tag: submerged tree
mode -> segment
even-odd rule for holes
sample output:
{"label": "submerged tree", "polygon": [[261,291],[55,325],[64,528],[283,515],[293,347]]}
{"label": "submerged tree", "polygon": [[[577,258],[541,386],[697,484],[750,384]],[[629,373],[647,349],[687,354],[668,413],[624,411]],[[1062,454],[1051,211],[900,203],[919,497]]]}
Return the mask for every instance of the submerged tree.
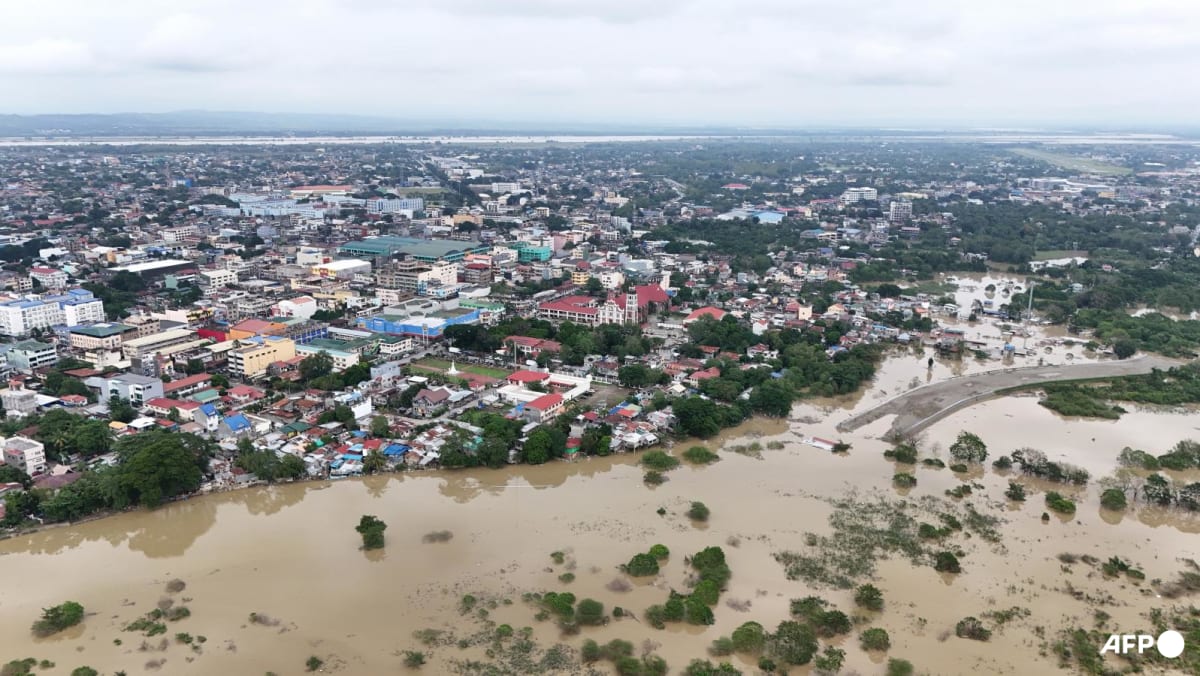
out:
{"label": "submerged tree", "polygon": [[363,544],[363,549],[378,549],[384,547],[384,532],[388,526],[383,521],[372,515],[363,515],[356,530],[362,536]]}

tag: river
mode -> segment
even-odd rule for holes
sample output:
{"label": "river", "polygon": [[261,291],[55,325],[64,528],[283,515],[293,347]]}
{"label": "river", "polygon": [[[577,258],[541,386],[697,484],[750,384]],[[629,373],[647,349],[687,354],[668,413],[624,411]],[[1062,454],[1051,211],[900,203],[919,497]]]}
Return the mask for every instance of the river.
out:
{"label": "river", "polygon": [[[910,366],[894,364],[864,395],[797,405],[791,422],[756,419],[705,444],[725,451],[713,466],[676,468],[662,486],[647,488],[634,455],[490,470],[417,472],[338,481],[255,488],[207,496],[1,541],[0,659],[49,658],[65,671],[86,664],[103,672],[190,674],[297,674],[311,654],[325,660],[325,671],[374,674],[402,672],[402,650],[425,650],[428,673],[449,673],[454,659],[484,658],[484,646],[420,648],[412,633],[421,629],[466,630],[458,600],[465,594],[513,602],[492,610],[492,620],[533,628],[538,643],[650,639],[676,673],[715,639],[751,619],[771,628],[787,617],[789,599],[815,593],[851,612],[851,593],[788,580],[773,553],[804,548],[805,532],[828,533],[829,502],[852,488],[867,495],[940,495],[962,481],[948,470],[918,469],[919,486],[907,492],[891,487],[894,464],[881,456],[889,417],[874,422],[843,438],[853,446],[847,455],[834,455],[802,443],[808,435],[837,438],[836,424],[884,393],[907,386]],[[1115,515],[1099,508],[1096,487],[1063,491],[1081,502],[1075,518],[1041,522],[1043,485],[1028,480],[1029,501],[1015,506],[1002,498],[1009,478],[988,468],[969,477],[982,486],[971,499],[979,510],[1004,518],[1002,548],[966,539],[963,575],[946,576],[897,558],[881,563],[875,580],[888,603],[875,622],[892,633],[891,656],[908,658],[924,673],[1051,673],[1054,659],[1040,657],[1036,627],[1090,626],[1094,606],[1064,593],[1064,586],[1118,597],[1109,609],[1112,626],[1147,627],[1143,614],[1162,601],[1080,570],[1066,575],[1055,557],[1062,552],[1131,558],[1151,578],[1171,579],[1180,569],[1179,558],[1197,558],[1197,521],[1179,513],[1143,507]],[[1161,454],[1178,439],[1200,436],[1195,414],[1134,412],[1117,421],[1066,421],[1027,396],[993,400],[953,414],[925,432],[924,453],[942,456],[960,428],[977,430],[996,455],[1031,445],[1103,476],[1124,444]],[[669,588],[685,589],[684,556],[711,545],[724,546],[733,576],[711,627],[672,626],[661,632],[628,618],[564,638],[521,600],[521,593],[564,589],[638,612],[665,600]],[[172,578],[188,584],[173,600],[190,608],[191,617],[169,624],[166,644],[121,629],[159,602]],[[1015,606],[1027,607],[1033,615],[1005,626],[987,644],[945,636],[962,617]],[[89,613],[83,624],[52,638],[33,640],[28,629],[40,609],[66,600],[80,601]],[[610,591],[608,584],[625,577],[617,567],[655,542],[667,545],[673,554],[655,581],[633,580],[630,591]],[[374,514],[388,523],[385,550],[363,553],[354,527],[362,514]],[[847,672],[880,673],[882,656],[864,653],[851,636],[834,642],[847,651]],[[713,512],[708,524],[694,524],[683,514],[692,500],[703,500]],[[728,451],[733,444],[783,442],[756,458]],[[176,631],[208,638],[197,651],[174,640]],[[747,673],[756,673],[750,658],[726,657]],[[426,533],[450,531],[447,542],[423,542]],[[251,612],[275,618],[268,626],[249,622]],[[554,551],[564,552],[562,565],[550,559]]]}

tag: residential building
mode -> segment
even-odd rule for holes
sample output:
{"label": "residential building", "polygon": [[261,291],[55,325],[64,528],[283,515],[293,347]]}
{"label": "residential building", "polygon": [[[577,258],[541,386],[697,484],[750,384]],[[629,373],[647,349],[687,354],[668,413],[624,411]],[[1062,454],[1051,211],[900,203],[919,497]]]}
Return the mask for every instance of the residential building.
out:
{"label": "residential building", "polygon": [[57,351],[55,345],[34,340],[24,340],[11,345],[7,353],[8,363],[12,368],[23,371],[30,372],[37,369],[53,366],[58,360]]}
{"label": "residential building", "polygon": [[255,379],[265,376],[270,365],[276,362],[292,360],[296,355],[296,344],[291,339],[275,336],[260,336],[243,341],[248,344],[230,351],[228,368],[230,375],[246,380]]}
{"label": "residential building", "polygon": [[238,276],[237,272],[227,269],[217,269],[213,270],[204,270],[199,273],[199,286],[207,288],[215,288],[224,287],[237,284],[238,280]]}
{"label": "residential building", "polygon": [[6,416],[11,417],[23,417],[33,414],[37,408],[37,396],[34,391],[24,388],[22,381],[18,379],[11,379],[7,389],[0,391],[0,402],[3,406]]}
{"label": "residential building", "polygon": [[[132,405],[140,408],[143,404],[151,399],[164,396],[162,379],[134,374],[121,374],[105,379],[101,378],[102,385],[101,392],[102,398],[106,400],[114,396],[127,401]],[[91,378],[84,382],[92,382]]]}
{"label": "residential building", "polygon": [[55,291],[59,291],[65,288],[68,282],[68,276],[65,271],[53,268],[45,267],[33,267],[30,271],[30,279],[39,283],[43,288]]}
{"label": "residential building", "polygon": [[48,468],[43,444],[28,438],[18,436],[5,439],[2,442],[4,464],[15,467],[32,476],[46,472]]}
{"label": "residential building", "polygon": [[433,287],[453,287],[457,282],[458,273],[456,264],[445,262],[426,263],[412,258],[395,262],[380,269],[375,276],[377,285],[387,289],[393,289],[418,295],[424,295]]}
{"label": "residential building", "polygon": [[845,204],[850,204],[862,201],[875,201],[879,198],[876,188],[866,187],[853,187],[844,191],[841,197],[841,201]]}
{"label": "residential building", "polygon": [[905,200],[893,200],[889,206],[889,221],[894,224],[904,223],[912,217],[912,202]]}
{"label": "residential building", "polygon": [[24,298],[0,303],[0,335],[17,336],[27,336],[32,330],[64,325],[68,326],[104,321],[105,317],[102,301],[94,297],[91,292],[80,289],[73,289],[65,294],[56,296],[28,296]]}

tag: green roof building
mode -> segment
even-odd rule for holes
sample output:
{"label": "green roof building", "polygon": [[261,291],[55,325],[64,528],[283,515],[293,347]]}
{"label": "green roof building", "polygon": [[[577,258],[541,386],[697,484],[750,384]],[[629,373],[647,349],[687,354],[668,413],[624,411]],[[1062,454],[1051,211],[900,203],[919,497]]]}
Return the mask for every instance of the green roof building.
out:
{"label": "green roof building", "polygon": [[490,250],[490,246],[476,242],[465,242],[445,240],[428,240],[415,238],[391,236],[382,236],[348,242],[339,247],[338,254],[360,257],[389,257],[396,254],[406,254],[416,260],[429,263],[441,261],[456,262],[461,261],[466,255],[474,253],[484,253]]}

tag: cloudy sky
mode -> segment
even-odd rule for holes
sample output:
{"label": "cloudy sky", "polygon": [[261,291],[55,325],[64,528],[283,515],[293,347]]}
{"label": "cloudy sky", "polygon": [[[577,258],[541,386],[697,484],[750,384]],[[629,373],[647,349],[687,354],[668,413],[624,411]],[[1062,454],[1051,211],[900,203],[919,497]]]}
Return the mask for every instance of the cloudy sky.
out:
{"label": "cloudy sky", "polygon": [[1200,104],[1200,1],[1183,0],[617,0],[6,0],[0,47],[0,113],[162,112],[185,109],[362,114],[421,120],[694,125],[718,124],[802,127],[814,125],[978,126],[1092,125],[1142,127],[1190,123]]}

